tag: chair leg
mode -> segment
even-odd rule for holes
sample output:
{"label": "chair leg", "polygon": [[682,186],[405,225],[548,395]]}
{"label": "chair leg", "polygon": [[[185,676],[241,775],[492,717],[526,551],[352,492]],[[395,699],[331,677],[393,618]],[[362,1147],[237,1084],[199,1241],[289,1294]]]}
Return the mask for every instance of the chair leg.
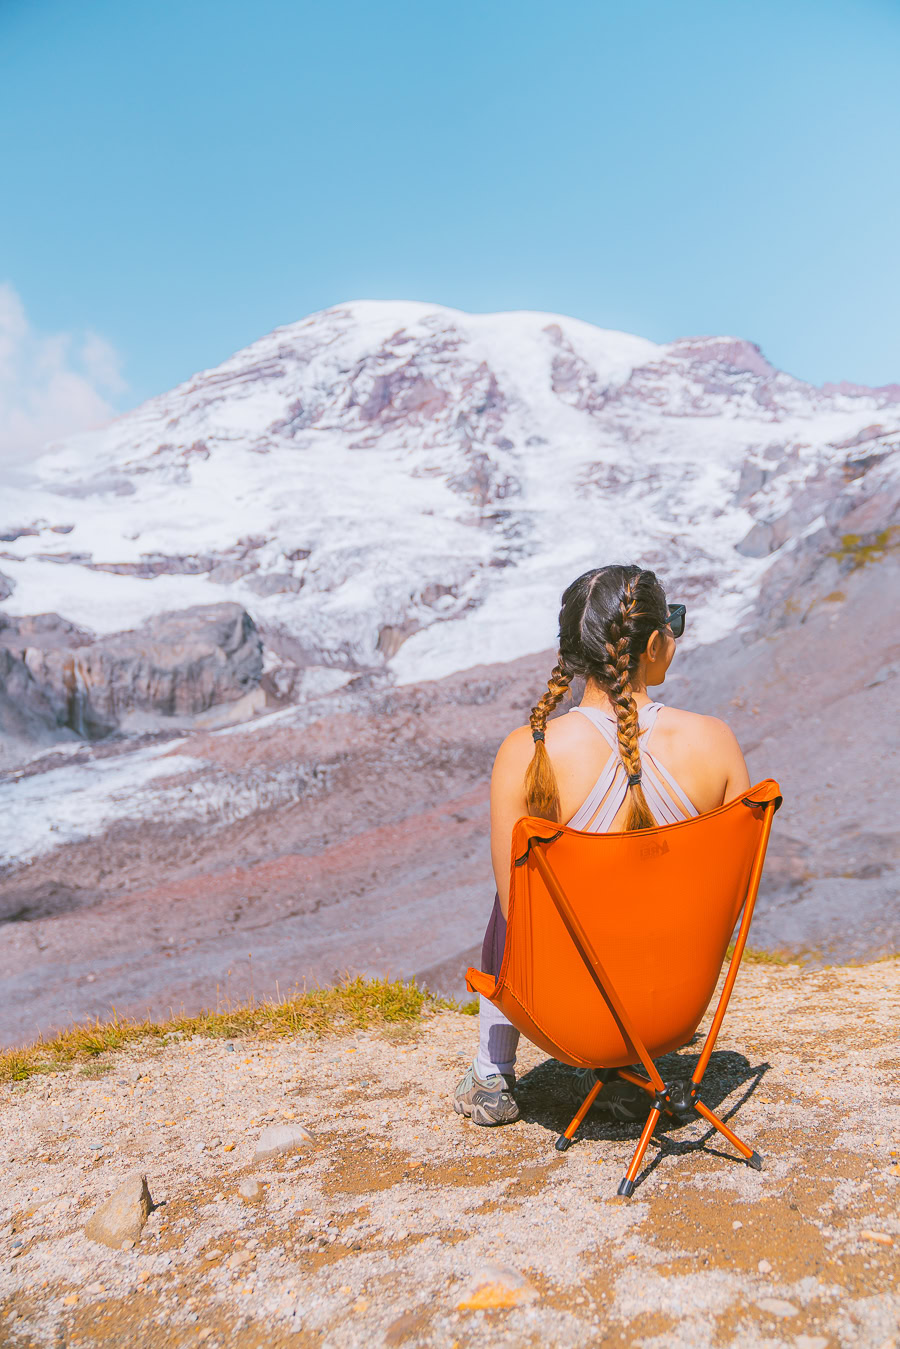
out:
{"label": "chair leg", "polygon": [[758,1171],[762,1169],[762,1159],[760,1155],[746,1144],[700,1100],[695,1100],[694,1107],[699,1115],[718,1130],[736,1149],[752,1168]]}
{"label": "chair leg", "polygon": [[635,1181],[652,1134],[661,1113],[658,1106],[654,1106],[649,1115],[641,1135],[630,1165],[618,1189],[618,1194],[630,1197],[635,1187]]}
{"label": "chair leg", "polygon": [[573,1139],[574,1135],[586,1116],[599,1092],[604,1084],[603,1080],[599,1079],[590,1090],[578,1111],[563,1134],[557,1140],[555,1146],[557,1150],[562,1152],[568,1149]]}

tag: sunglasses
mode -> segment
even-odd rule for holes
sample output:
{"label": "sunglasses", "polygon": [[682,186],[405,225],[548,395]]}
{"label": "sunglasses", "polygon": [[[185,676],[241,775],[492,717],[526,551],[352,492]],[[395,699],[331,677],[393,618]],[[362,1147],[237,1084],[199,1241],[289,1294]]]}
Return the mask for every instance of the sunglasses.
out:
{"label": "sunglasses", "polygon": [[686,608],[683,604],[668,606],[667,624],[671,631],[674,638],[679,638],[683,635],[685,626]]}

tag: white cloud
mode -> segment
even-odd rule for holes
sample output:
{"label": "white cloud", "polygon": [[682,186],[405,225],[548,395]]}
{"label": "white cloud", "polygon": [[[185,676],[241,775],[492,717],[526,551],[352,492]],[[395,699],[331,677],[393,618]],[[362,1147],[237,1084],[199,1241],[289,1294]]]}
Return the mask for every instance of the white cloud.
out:
{"label": "white cloud", "polygon": [[0,463],[21,468],[54,441],[66,435],[103,425],[118,412],[109,399],[125,390],[118,353],[104,338],[93,332],[44,334],[32,328],[20,297],[10,284],[0,284]]}

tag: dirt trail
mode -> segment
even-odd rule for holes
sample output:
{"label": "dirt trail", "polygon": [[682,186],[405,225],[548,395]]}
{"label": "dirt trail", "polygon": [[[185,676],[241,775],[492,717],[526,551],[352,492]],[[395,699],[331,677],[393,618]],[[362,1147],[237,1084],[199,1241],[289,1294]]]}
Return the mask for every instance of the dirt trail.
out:
{"label": "dirt trail", "polygon": [[[0,1344],[11,1346],[264,1347],[418,1345],[447,1349],[485,1343],[525,1346],[791,1346],[796,1349],[900,1345],[900,1045],[900,960],[818,971],[763,965],[745,966],[713,1062],[707,1098],[766,1159],[761,1174],[736,1161],[698,1121],[657,1133],[633,1200],[615,1194],[638,1129],[592,1116],[567,1155],[554,1151],[553,1138],[572,1112],[558,1098],[571,1073],[527,1045],[520,1061],[520,1123],[482,1130],[451,1112],[448,1095],[474,1049],[476,1022],[463,1014],[444,1011],[408,1028],[318,1039],[156,1042],[97,1065],[6,1087],[0,1096]],[[157,1206],[133,1250],[112,1252],[82,1234],[87,1217],[129,1172],[144,1170]],[[254,1145],[267,1122],[304,1122],[319,1140],[312,1152],[252,1167]],[[489,1262],[519,1271],[526,1286],[471,1297]],[[242,1200],[238,1186],[251,1175],[263,1182],[260,1202]],[[684,1074],[693,1062],[689,1047],[667,1065]],[[511,1304],[479,1310],[458,1306],[466,1301]]]}

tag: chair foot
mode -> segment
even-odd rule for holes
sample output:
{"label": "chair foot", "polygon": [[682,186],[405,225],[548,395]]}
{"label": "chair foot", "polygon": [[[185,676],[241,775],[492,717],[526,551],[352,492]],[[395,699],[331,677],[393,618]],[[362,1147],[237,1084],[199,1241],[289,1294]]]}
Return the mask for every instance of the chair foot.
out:
{"label": "chair foot", "polygon": [[570,1146],[573,1141],[564,1134],[562,1134],[556,1141],[555,1146],[556,1150],[562,1152],[566,1151]]}
{"label": "chair foot", "polygon": [[763,1160],[758,1152],[754,1151],[748,1161],[748,1165],[753,1169],[757,1171],[762,1171],[763,1167]]}
{"label": "chair foot", "polygon": [[620,1182],[617,1193],[621,1196],[630,1197],[633,1193],[635,1186],[635,1182],[627,1179],[627,1177]]}

